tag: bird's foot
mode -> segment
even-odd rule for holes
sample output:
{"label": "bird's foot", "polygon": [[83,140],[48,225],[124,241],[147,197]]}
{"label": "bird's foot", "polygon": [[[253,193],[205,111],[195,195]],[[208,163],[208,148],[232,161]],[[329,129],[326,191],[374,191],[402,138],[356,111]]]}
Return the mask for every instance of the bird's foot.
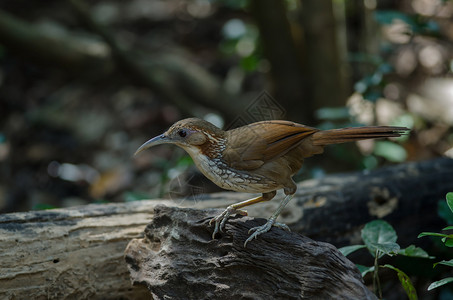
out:
{"label": "bird's foot", "polygon": [[249,231],[249,234],[254,231],[254,233],[250,235],[248,239],[244,242],[244,247],[246,247],[247,243],[251,241],[252,239],[257,238],[257,236],[269,231],[272,227],[273,226],[278,227],[287,231],[290,231],[290,229],[286,224],[282,223],[275,222],[275,218],[270,218],[264,225],[251,228]]}
{"label": "bird's foot", "polygon": [[214,221],[215,225],[212,237],[214,239],[216,234],[220,231],[221,232],[223,232],[223,229],[228,218],[233,214],[239,214],[245,216],[247,216],[247,212],[242,210],[237,209],[230,205],[219,215],[215,217],[210,220],[209,225],[211,226]]}

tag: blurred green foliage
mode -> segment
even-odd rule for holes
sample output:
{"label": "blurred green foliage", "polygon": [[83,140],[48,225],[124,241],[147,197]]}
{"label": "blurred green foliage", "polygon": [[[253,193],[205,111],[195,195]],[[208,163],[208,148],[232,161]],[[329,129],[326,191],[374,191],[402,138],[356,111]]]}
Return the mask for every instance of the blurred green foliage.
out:
{"label": "blurred green foliage", "polygon": [[393,67],[389,63],[381,62],[377,67],[374,73],[366,76],[354,84],[354,88],[356,92],[362,94],[365,99],[374,102],[379,99],[383,97],[383,89],[385,85],[384,75],[388,74],[393,71]]}
{"label": "blurred green foliage", "polygon": [[42,203],[38,203],[36,204],[32,207],[32,210],[47,210],[59,208],[53,205]]}
{"label": "blurred green foliage", "polygon": [[414,33],[418,34],[429,35],[439,35],[439,26],[436,21],[418,14],[410,14],[399,11],[385,10],[379,10],[374,12],[375,19],[378,23],[387,25],[392,24],[395,20],[399,20],[407,24],[411,30],[408,34]]}
{"label": "blurred green foliage", "polygon": [[143,192],[133,191],[126,191],[123,196],[125,202],[129,202],[145,200],[151,199],[151,196],[148,194]]}
{"label": "blurred green foliage", "polygon": [[389,161],[394,162],[403,162],[406,160],[407,156],[406,150],[400,145],[396,143],[388,141],[376,141],[373,153],[378,156],[379,156],[383,157]]}
{"label": "blurred green foliage", "polygon": [[[429,232],[424,232],[419,234],[418,238],[427,236],[436,237],[441,237],[442,241],[446,247],[453,247],[453,234],[449,234]],[[446,218],[443,216],[448,222],[453,214],[453,192],[449,192],[446,196],[446,205],[448,208],[450,217]],[[453,281],[453,277],[448,277],[441,280],[431,283],[429,287],[428,286],[428,291],[437,288]],[[453,267],[453,259],[447,261],[441,261],[434,264],[433,267],[435,267],[439,264],[448,266]],[[453,226],[449,226],[442,229],[445,230],[453,230]],[[443,214],[446,212],[442,210],[438,210]]]}
{"label": "blurred green foliage", "polygon": [[[400,144],[407,140],[409,136],[403,136],[390,141],[375,141],[373,151],[371,154],[357,158],[357,156],[346,148],[344,148],[349,146],[339,145],[334,145],[336,158],[356,163],[359,158],[359,164],[362,168],[369,169],[375,169],[379,164],[377,157],[381,157],[391,162],[404,162],[407,158],[407,153],[404,147]],[[323,108],[316,111],[316,116],[323,122],[317,127],[324,130],[343,127],[363,126],[365,124],[359,124],[351,114],[348,107],[341,107],[337,108]],[[396,118],[392,126],[402,126],[412,128],[414,123],[412,118],[408,113]]]}
{"label": "blurred green foliage", "polygon": [[413,245],[411,245],[402,250],[397,242],[398,237],[395,230],[390,224],[382,220],[375,220],[366,224],[362,230],[361,235],[364,245],[354,245],[341,248],[339,250],[346,256],[360,249],[366,248],[374,258],[374,265],[369,267],[360,265],[357,266],[361,272],[363,277],[369,273],[373,273],[373,284],[375,292],[380,299],[382,299],[382,291],[379,276],[379,268],[387,268],[396,272],[399,280],[409,299],[418,299],[415,289],[408,275],[400,269],[390,264],[379,265],[379,259],[386,255],[391,256],[400,255],[417,258],[432,258],[422,249]]}
{"label": "blurred green foliage", "polygon": [[255,71],[263,57],[259,41],[259,32],[255,25],[251,24],[239,19],[231,19],[225,23],[222,30],[223,38],[219,46],[221,53],[228,56],[233,55],[237,55],[240,59],[239,65],[241,66],[243,70],[250,72]]}

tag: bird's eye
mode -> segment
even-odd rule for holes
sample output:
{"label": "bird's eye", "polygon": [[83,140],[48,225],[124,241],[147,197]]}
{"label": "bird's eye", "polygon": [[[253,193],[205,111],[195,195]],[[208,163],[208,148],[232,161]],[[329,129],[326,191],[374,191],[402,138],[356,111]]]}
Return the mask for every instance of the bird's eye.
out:
{"label": "bird's eye", "polygon": [[185,137],[187,134],[187,132],[185,130],[181,129],[178,131],[178,135],[181,137]]}

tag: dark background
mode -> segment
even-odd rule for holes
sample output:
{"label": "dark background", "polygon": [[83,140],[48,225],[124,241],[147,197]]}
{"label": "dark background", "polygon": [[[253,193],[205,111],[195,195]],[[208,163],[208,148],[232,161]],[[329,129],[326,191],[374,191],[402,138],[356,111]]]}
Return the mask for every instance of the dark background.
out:
{"label": "dark background", "polygon": [[286,119],[324,129],[360,125],[394,125],[412,128],[411,135],[402,138],[328,147],[323,155],[309,159],[297,176],[297,180],[323,176],[328,173],[377,168],[384,165],[428,159],[445,155],[453,157],[453,2],[438,0],[366,1],[290,0],[172,0],[52,1],[0,0],[0,213],[108,202],[120,202],[159,198],[176,199],[219,190],[196,170],[187,154],[175,147],[161,146],[132,157],[135,150],[146,140],[163,132],[173,123],[185,117],[198,116],[227,129],[263,119]]}
{"label": "dark background", "polygon": [[129,201],[147,198],[189,196],[195,191],[185,189],[186,183],[202,187],[195,192],[209,192],[218,190],[201,177],[181,150],[163,145],[132,159],[133,152],[141,143],[163,131],[174,122],[188,116],[204,117],[228,128],[263,119],[281,118],[323,128],[371,124],[399,125],[413,128],[410,137],[395,141],[365,142],[360,144],[329,147],[325,155],[309,160],[298,176],[298,180],[333,172],[377,167],[384,164],[437,157],[452,149],[453,98],[452,65],[452,1],[213,1],[38,1],[0,1],[0,208],[2,212],[70,206],[94,202]]}
{"label": "dark background", "polygon": [[227,128],[265,119],[281,118],[323,128],[370,124],[400,125],[413,128],[411,136],[397,141],[365,142],[358,145],[331,146],[325,155],[308,161],[296,179],[320,176],[326,173],[377,167],[388,163],[425,159],[445,154],[452,146],[453,101],[452,60],[452,3],[447,1],[241,1],[40,1],[0,1],[0,208],[2,212],[70,206],[94,202],[129,201],[147,198],[189,196],[195,191],[185,189],[186,184],[203,187],[196,192],[208,192],[218,190],[201,177],[181,150],[162,146],[132,159],[133,152],[141,143],[163,131],[174,122],[188,116],[203,117]]}

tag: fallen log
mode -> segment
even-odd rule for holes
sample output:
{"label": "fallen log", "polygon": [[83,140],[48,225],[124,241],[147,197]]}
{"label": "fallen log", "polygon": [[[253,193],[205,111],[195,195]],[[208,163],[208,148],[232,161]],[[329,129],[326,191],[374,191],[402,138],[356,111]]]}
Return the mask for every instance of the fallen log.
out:
{"label": "fallen log", "polygon": [[[89,299],[143,299],[150,294],[145,288],[131,287],[129,274],[123,256],[127,245],[132,239],[143,238],[143,230],[153,217],[155,205],[161,205],[200,208],[223,208],[232,203],[249,198],[251,194],[229,193],[218,193],[198,197],[196,202],[187,199],[169,200],[155,200],[105,205],[91,205],[73,208],[0,215],[0,298],[13,299],[63,299],[68,298]],[[318,241],[326,241],[338,246],[360,243],[360,230],[367,221],[380,217],[386,219],[394,226],[399,236],[398,242],[404,247],[415,241],[418,234],[423,231],[437,231],[444,225],[437,215],[437,202],[445,198],[446,192],[453,191],[453,160],[442,158],[436,160],[392,166],[366,173],[362,172],[328,176],[322,179],[304,181],[298,185],[298,191],[278,220],[287,223],[294,232],[300,233]],[[278,199],[269,202],[255,205],[249,208],[249,215],[268,218],[278,204]],[[255,247],[259,244],[260,238],[249,245]]]}
{"label": "fallen log", "polygon": [[149,292],[139,287],[133,288],[130,283],[129,275],[123,257],[124,250],[129,241],[140,236],[146,224],[152,219],[155,202],[148,201],[123,204],[105,205],[91,205],[74,208],[0,215],[0,299],[149,299]]}
{"label": "fallen log", "polygon": [[185,209],[157,206],[153,220],[146,226],[144,238],[131,240],[126,250],[125,254],[133,284],[146,284],[154,299],[229,299],[233,298],[268,299],[378,299],[364,284],[360,273],[354,264],[343,256],[336,248],[327,243],[317,242],[303,236],[276,228],[252,241],[245,248],[244,243],[248,236],[247,232],[252,227],[262,225],[264,220],[247,217],[231,219],[226,226],[225,231],[220,238],[213,240],[211,236],[212,230],[208,224],[213,215],[222,211]]}
{"label": "fallen log", "polygon": [[[300,182],[296,193],[280,215],[278,221],[287,224],[293,232],[297,232],[315,240],[327,242],[339,247],[361,243],[360,232],[364,224],[375,219],[383,219],[389,222],[396,230],[399,238],[398,243],[405,247],[415,242],[419,233],[425,231],[437,231],[445,225],[444,221],[438,216],[438,201],[445,201],[446,193],[453,191],[453,159],[445,158],[439,158],[433,160],[407,163],[385,167],[375,170],[330,175],[319,179],[313,179]],[[224,208],[230,204],[250,198],[251,194],[227,192],[200,196],[194,201],[186,199],[177,201],[180,206],[197,208],[220,207]],[[278,194],[273,200],[247,207],[249,216],[267,218],[274,212],[283,198],[283,194]]]}
{"label": "fallen log", "polygon": [[453,159],[445,158],[440,158],[434,160],[402,164],[378,169],[378,170],[328,176],[318,180],[309,180],[301,183],[294,199],[280,220],[289,225],[292,230],[303,234],[313,239],[331,243],[337,247],[360,243],[360,232],[364,224],[375,219],[383,219],[390,223],[396,230],[398,235],[398,243],[405,247],[417,241],[418,234],[424,231],[437,231],[445,225],[444,221],[438,216],[438,201],[444,201],[447,193],[453,191]]}

